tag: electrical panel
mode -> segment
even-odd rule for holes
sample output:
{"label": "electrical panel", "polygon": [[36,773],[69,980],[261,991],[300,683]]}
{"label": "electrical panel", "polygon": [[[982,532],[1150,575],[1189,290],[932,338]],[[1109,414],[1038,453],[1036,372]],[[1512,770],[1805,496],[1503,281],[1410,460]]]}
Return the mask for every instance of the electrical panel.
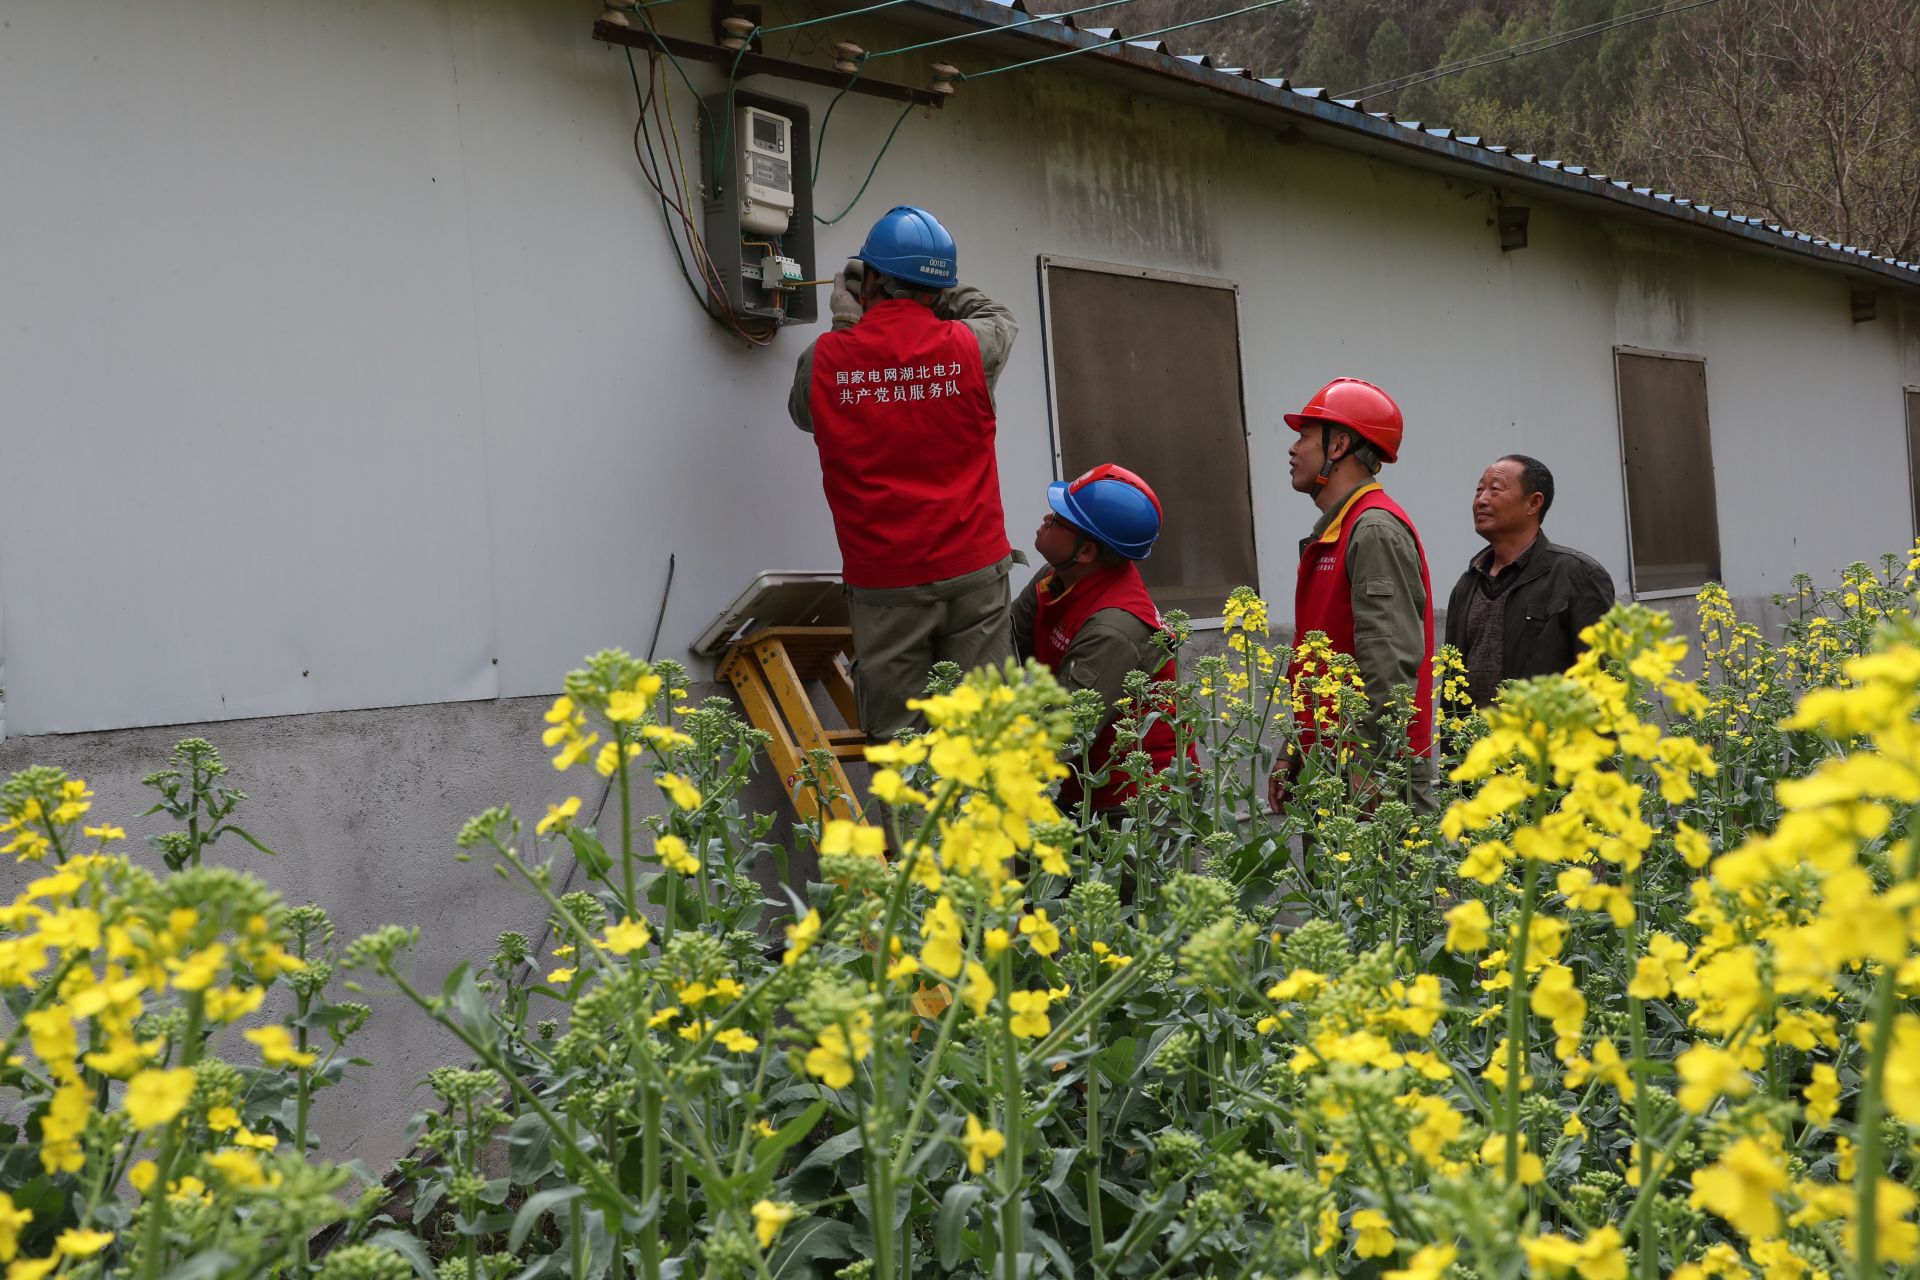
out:
{"label": "electrical panel", "polygon": [[804,104],[737,89],[704,98],[700,121],[703,160],[704,234],[707,250],[728,296],[718,300],[739,318],[765,321],[812,323],[818,316],[815,263],[810,116]]}

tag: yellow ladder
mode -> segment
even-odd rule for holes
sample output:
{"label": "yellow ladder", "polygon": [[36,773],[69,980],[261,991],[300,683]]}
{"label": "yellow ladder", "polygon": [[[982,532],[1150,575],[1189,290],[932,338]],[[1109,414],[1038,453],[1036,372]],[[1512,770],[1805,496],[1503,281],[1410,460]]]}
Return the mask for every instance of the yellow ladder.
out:
{"label": "yellow ladder", "polygon": [[[853,653],[851,630],[844,627],[791,626],[756,629],[728,646],[716,673],[733,687],[754,726],[769,734],[768,754],[797,812],[804,820],[821,817],[823,801],[816,787],[803,783],[802,770],[808,751],[824,750],[829,756],[829,779],[836,795],[826,806],[828,817],[856,819],[858,802],[841,762],[863,760],[867,736],[856,727],[858,720],[849,664]],[[847,727],[832,729],[823,726],[807,685],[817,680],[822,686]]]}

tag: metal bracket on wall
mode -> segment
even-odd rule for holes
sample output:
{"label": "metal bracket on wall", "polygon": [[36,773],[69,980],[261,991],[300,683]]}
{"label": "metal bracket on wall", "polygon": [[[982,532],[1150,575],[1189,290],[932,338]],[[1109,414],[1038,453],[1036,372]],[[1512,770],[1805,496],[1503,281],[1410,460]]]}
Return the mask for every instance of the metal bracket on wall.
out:
{"label": "metal bracket on wall", "polygon": [[737,69],[737,78],[764,75],[936,108],[944,107],[946,95],[929,90],[862,78],[849,81],[849,77],[833,69],[749,52],[744,53],[715,44],[708,44],[628,26],[601,21],[594,23],[594,38],[610,44],[639,49],[663,48],[678,58],[702,61]]}

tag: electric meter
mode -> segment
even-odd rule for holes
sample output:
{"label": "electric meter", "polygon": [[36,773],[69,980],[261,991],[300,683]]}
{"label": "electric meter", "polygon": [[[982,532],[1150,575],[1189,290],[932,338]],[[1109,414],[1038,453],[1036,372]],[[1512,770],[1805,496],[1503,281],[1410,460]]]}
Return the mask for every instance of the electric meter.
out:
{"label": "electric meter", "polygon": [[748,320],[806,324],[817,320],[816,268],[810,115],[806,104],[735,88],[703,98],[698,122],[707,181],[703,181],[704,248],[713,271],[707,282],[714,296],[714,313]]}
{"label": "electric meter", "polygon": [[793,174],[792,120],[753,106],[740,106],[735,122],[736,134],[742,144],[740,222],[742,230],[768,236],[785,236],[795,209]]}

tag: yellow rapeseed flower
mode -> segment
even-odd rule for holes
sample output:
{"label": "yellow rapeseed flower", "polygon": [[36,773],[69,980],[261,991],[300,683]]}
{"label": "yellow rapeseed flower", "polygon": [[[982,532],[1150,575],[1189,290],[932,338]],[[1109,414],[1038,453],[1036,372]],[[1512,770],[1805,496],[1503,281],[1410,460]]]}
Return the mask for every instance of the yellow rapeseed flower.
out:
{"label": "yellow rapeseed flower", "polygon": [[0,1262],[10,1262],[17,1256],[19,1235],[22,1229],[33,1220],[34,1215],[31,1210],[16,1207],[10,1195],[0,1190]]}
{"label": "yellow rapeseed flower", "polygon": [[130,1079],[122,1105],[124,1112],[140,1130],[157,1128],[171,1123],[185,1107],[194,1090],[196,1078],[192,1068],[177,1068],[170,1070],[147,1069],[139,1072]]}
{"label": "yellow rapeseed flower", "polygon": [[1457,954],[1472,954],[1483,950],[1488,946],[1491,918],[1484,902],[1478,899],[1467,899],[1449,910],[1445,916],[1448,929],[1445,941],[1446,948]]}
{"label": "yellow rapeseed flower", "polygon": [[601,945],[614,955],[625,956],[637,950],[643,950],[651,943],[651,933],[646,921],[637,921],[624,916],[618,924],[607,927]]}
{"label": "yellow rapeseed flower", "polygon": [[1383,1272],[1382,1280],[1442,1280],[1452,1266],[1457,1255],[1457,1246],[1450,1244],[1425,1245],[1414,1253],[1406,1268]]}
{"label": "yellow rapeseed flower", "polygon": [[668,834],[657,837],[654,846],[655,854],[667,869],[683,876],[693,876],[699,873],[701,863],[690,851],[685,841],[680,836]]}
{"label": "yellow rapeseed flower", "polygon": [[704,800],[698,788],[678,774],[668,773],[659,776],[656,780],[658,785],[666,792],[673,803],[682,810],[692,811],[699,808]]}
{"label": "yellow rapeseed flower", "polygon": [[69,1227],[56,1238],[54,1247],[57,1254],[67,1257],[80,1258],[89,1257],[103,1250],[114,1241],[114,1236],[111,1232]]}
{"label": "yellow rapeseed flower", "polygon": [[885,833],[880,827],[843,819],[831,819],[825,824],[819,848],[821,855],[850,855],[880,859],[885,857],[886,840]]}
{"label": "yellow rapeseed flower", "polygon": [[1361,1209],[1354,1213],[1348,1226],[1354,1238],[1354,1249],[1356,1256],[1363,1259],[1392,1256],[1396,1247],[1396,1240],[1387,1217],[1377,1209]]}
{"label": "yellow rapeseed flower", "polygon": [[790,966],[797,962],[816,941],[822,926],[822,920],[817,909],[810,908],[806,916],[800,921],[784,928],[788,944],[782,963]]}
{"label": "yellow rapeseed flower", "polygon": [[715,1034],[715,1041],[732,1053],[741,1054],[750,1053],[758,1049],[760,1042],[757,1038],[737,1028],[727,1027]]}
{"label": "yellow rapeseed flower", "polygon": [[1695,1171],[1689,1204],[1718,1214],[1751,1240],[1777,1236],[1781,1228],[1781,1212],[1774,1198],[1787,1188],[1789,1179],[1782,1158],[1750,1137],[1742,1137],[1725,1150],[1714,1164]]}
{"label": "yellow rapeseed flower", "polygon": [[1014,991],[1009,993],[1007,1003],[1012,1015],[1009,1022],[1009,1029],[1015,1036],[1034,1039],[1047,1035],[1052,1027],[1047,1011],[1051,995],[1046,991]]}
{"label": "yellow rapeseed flower", "polygon": [[977,1117],[969,1113],[961,1140],[966,1155],[969,1170],[976,1175],[983,1173],[989,1159],[999,1158],[1005,1146],[1005,1136],[996,1129],[982,1126]]}
{"label": "yellow rapeseed flower", "polygon": [[1044,909],[1036,907],[1031,914],[1022,917],[1019,924],[1019,932],[1029,940],[1029,944],[1037,954],[1051,956],[1058,952],[1061,944],[1058,928],[1050,922]]}
{"label": "yellow rapeseed flower", "polygon": [[312,1066],[317,1060],[316,1053],[299,1051],[291,1033],[283,1026],[275,1024],[243,1032],[243,1037],[260,1048],[265,1065],[303,1067]]}
{"label": "yellow rapeseed flower", "polygon": [[558,805],[549,805],[546,816],[537,824],[536,833],[542,835],[557,829],[564,829],[569,826],[581,807],[581,798],[573,795]]}
{"label": "yellow rapeseed flower", "polygon": [[762,1198],[751,1207],[757,1239],[762,1250],[769,1249],[783,1227],[794,1219],[798,1211],[797,1206],[788,1202],[773,1202]]}

